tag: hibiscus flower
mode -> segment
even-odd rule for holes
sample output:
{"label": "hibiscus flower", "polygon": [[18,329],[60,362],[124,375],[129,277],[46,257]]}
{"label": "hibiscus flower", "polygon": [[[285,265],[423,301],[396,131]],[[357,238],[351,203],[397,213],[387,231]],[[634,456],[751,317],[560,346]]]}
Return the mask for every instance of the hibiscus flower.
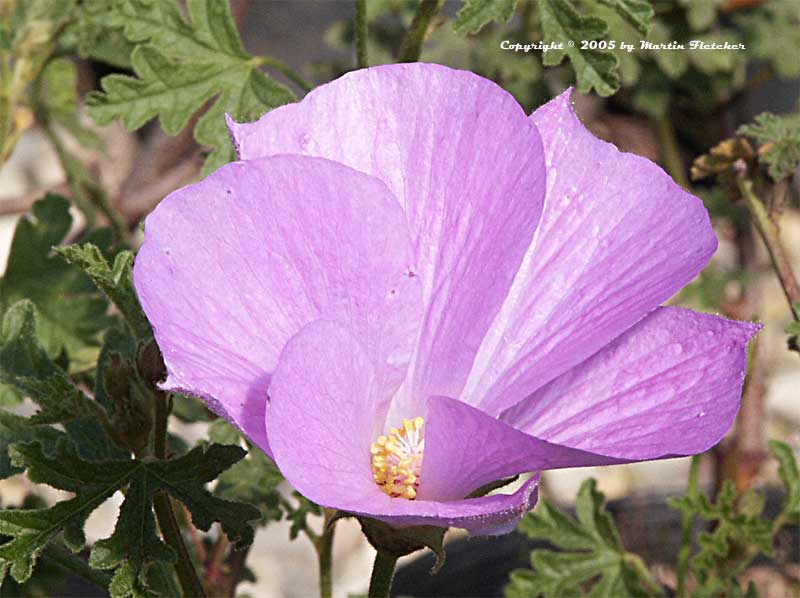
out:
{"label": "hibiscus flower", "polygon": [[146,220],[145,241],[135,262],[135,283],[169,371],[163,388],[199,396],[268,454],[299,493],[324,506],[378,519],[394,526],[456,526],[481,534],[508,532],[536,500],[536,476],[513,493],[467,498],[486,483],[525,472],[685,456],[708,450],[729,430],[738,409],[745,370],[745,347],[759,326],[661,305],[699,273],[718,246],[704,205],[649,160],[620,151],[589,133],[574,115],[568,91],[527,116],[515,100],[494,83],[473,74],[430,64],[404,64],[357,70],[311,92],[302,101],[273,110],[251,125],[228,122],[239,160],[168,196]]}

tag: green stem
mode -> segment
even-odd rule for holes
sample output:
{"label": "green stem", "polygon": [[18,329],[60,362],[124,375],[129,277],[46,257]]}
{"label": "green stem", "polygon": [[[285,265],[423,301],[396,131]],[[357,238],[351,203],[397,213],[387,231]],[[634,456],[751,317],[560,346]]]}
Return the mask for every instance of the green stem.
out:
{"label": "green stem", "polygon": [[390,591],[396,564],[398,557],[388,553],[379,550],[376,555],[372,572],[368,594],[368,598],[388,598]]}
{"label": "green stem", "polygon": [[355,17],[354,24],[357,68],[365,68],[368,66],[367,43],[367,36],[368,32],[367,25],[367,7],[366,0],[355,0]]}
{"label": "green stem", "polygon": [[320,598],[332,598],[332,550],[335,528],[335,523],[329,525],[330,519],[335,511],[326,508],[324,512],[323,532],[319,535],[314,543],[317,554],[319,567]]}
{"label": "green stem", "polygon": [[[689,559],[691,555],[692,533],[694,518],[691,513],[684,513],[682,516],[682,527],[681,546],[678,557],[677,588],[676,595],[680,598],[686,595],[686,576],[688,571]],[[691,462],[689,476],[686,493],[687,497],[693,498],[697,496],[698,490],[699,468],[701,455],[693,455]]]}
{"label": "green stem", "polygon": [[156,515],[164,540],[175,552],[177,556],[175,567],[179,582],[185,596],[190,597],[206,597],[205,591],[192,562],[191,556],[186,547],[169,496],[160,492],[153,497],[153,503]]}
{"label": "green stem", "polygon": [[107,590],[111,580],[111,576],[104,572],[93,569],[84,561],[70,553],[62,547],[51,543],[44,551],[43,556],[46,560],[54,563],[66,570],[92,583],[103,590]]}
{"label": "green stem", "polygon": [[683,161],[681,157],[679,147],[672,124],[668,116],[665,115],[655,119],[656,133],[662,153],[663,163],[666,170],[673,178],[677,182],[685,189],[690,189],[690,184]]}
{"label": "green stem", "polygon": [[290,67],[281,61],[273,57],[267,56],[259,56],[252,59],[256,65],[262,65],[275,70],[282,74],[301,88],[306,94],[314,87],[308,82],[302,76]]}
{"label": "green stem", "polygon": [[775,270],[795,320],[800,322],[800,310],[796,307],[800,300],[800,288],[780,239],[779,230],[775,223],[771,218],[765,205],[754,192],[752,179],[742,178],[738,180],[738,186],[753,219],[754,224],[766,246]]}
{"label": "green stem", "polygon": [[[164,493],[158,493],[153,498],[153,503],[160,530],[165,541],[175,552],[177,556],[175,567],[179,582],[185,596],[190,597],[201,597],[206,595],[203,585],[198,576],[191,557],[186,546],[169,496]],[[155,397],[155,417],[154,448],[155,456],[159,459],[164,459],[166,455],[167,425],[169,413],[167,395],[160,392]]]}
{"label": "green stem", "polygon": [[443,4],[445,0],[420,0],[418,8],[401,45],[398,58],[398,62],[413,62],[418,60],[421,54],[423,44],[427,36],[430,22],[439,10]]}

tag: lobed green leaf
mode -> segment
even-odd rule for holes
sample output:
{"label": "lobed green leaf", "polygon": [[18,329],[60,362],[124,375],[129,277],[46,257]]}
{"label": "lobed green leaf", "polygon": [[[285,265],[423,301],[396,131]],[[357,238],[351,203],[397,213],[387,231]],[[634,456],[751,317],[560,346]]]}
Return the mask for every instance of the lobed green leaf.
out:
{"label": "lobed green leaf", "polygon": [[97,246],[91,243],[86,243],[81,245],[75,244],[57,249],[58,253],[66,259],[66,261],[79,267],[90,277],[95,284],[122,313],[135,335],[139,338],[146,338],[153,335],[148,321],[142,310],[133,284],[132,275],[134,256],[131,251],[123,251],[117,254],[111,268],[103,254]]}
{"label": "lobed green leaf", "polygon": [[604,39],[608,31],[605,21],[593,16],[582,16],[569,0],[541,0],[538,4],[545,43],[563,43],[563,49],[551,49],[543,55],[543,63],[548,66],[559,65],[567,55],[575,72],[577,90],[587,94],[593,87],[600,96],[610,96],[618,90],[621,83],[618,71],[619,59],[610,51],[581,49],[581,41],[590,41]]}
{"label": "lobed green leaf", "polygon": [[60,257],[51,255],[51,249],[65,239],[72,225],[68,201],[60,196],[49,194],[34,204],[31,213],[20,219],[15,230],[4,275],[0,281],[0,318],[6,313],[12,305],[23,299],[28,299],[37,307],[39,340],[50,359],[62,358],[65,352],[69,362],[69,371],[84,371],[93,366],[99,349],[99,335],[113,320],[106,315],[107,302],[97,291],[91,281],[80,269],[68,264]]}
{"label": "lobed green leaf", "polygon": [[790,176],[800,165],[800,114],[780,115],[765,112],[755,117],[754,123],[741,126],[737,132],[741,135],[745,135],[759,143],[759,161],[767,165],[769,174],[774,181],[780,181]]}
{"label": "lobed green leaf", "polygon": [[595,479],[588,479],[581,485],[576,501],[577,520],[546,501],[542,501],[535,511],[525,516],[516,529],[533,539],[546,540],[563,552],[541,549],[534,550],[531,555],[532,570],[517,570],[511,573],[510,582],[505,589],[505,597],[512,598],[543,596],[547,598],[568,595],[585,595],[588,587],[588,596],[648,596],[653,594],[652,580],[644,578],[643,567],[634,565],[639,559],[625,551],[612,517],[605,509],[605,496],[596,489]]}
{"label": "lobed green leaf", "polygon": [[88,94],[86,102],[89,113],[101,125],[119,118],[127,129],[137,129],[156,116],[167,133],[175,134],[186,126],[190,118],[210,100],[216,98],[194,129],[196,141],[213,149],[203,169],[206,174],[234,157],[224,118],[226,112],[239,121],[253,120],[272,108],[294,100],[294,96],[289,89],[258,70],[259,60],[249,56],[243,47],[226,2],[214,0],[191,0],[187,2],[188,20],[184,18],[175,0],[113,0],[106,16],[107,26],[118,29],[136,46],[131,55],[131,63],[135,76],[115,74],[105,77],[101,82],[103,91]]}
{"label": "lobed green leaf", "polygon": [[5,314],[0,332],[0,382],[12,386],[31,399],[39,406],[39,411],[28,420],[33,424],[45,424],[60,423],[97,414],[97,405],[78,388],[64,371],[51,360],[37,339],[36,311],[32,302],[26,299],[13,305]]}
{"label": "lobed green leaf", "polygon": [[223,500],[206,490],[205,485],[242,458],[245,453],[240,447],[212,445],[205,449],[198,447],[180,458],[162,461],[126,460],[88,461],[81,458],[71,442],[59,439],[51,456],[39,442],[14,444],[10,450],[14,466],[26,468],[31,481],[48,484],[56,488],[75,493],[74,498],[60,502],[49,508],[8,510],[0,512],[0,532],[12,538],[0,546],[0,567],[10,567],[11,574],[19,583],[28,580],[37,559],[48,543],[61,533],[70,549],[79,550],[86,544],[83,528],[89,514],[117,491],[124,491],[125,497],[115,529],[111,536],[96,543],[90,556],[90,566],[103,569],[118,568],[111,584],[112,596],[148,595],[147,570],[153,563],[172,563],[175,554],[156,536],[152,502],[157,493],[165,492],[181,501],[191,511],[193,524],[206,532],[214,521],[218,521],[235,546],[240,548],[253,541],[252,521],[259,518],[260,512],[252,506]]}
{"label": "lobed green leaf", "polygon": [[505,23],[509,21],[514,13],[518,0],[464,0],[463,6],[458,13],[454,22],[454,30],[460,34],[476,34],[491,21]]}
{"label": "lobed green leaf", "polygon": [[645,36],[649,33],[654,13],[652,5],[645,0],[596,0],[601,4],[603,4],[611,8],[623,19],[640,33]]}
{"label": "lobed green leaf", "polygon": [[782,442],[775,440],[770,440],[769,445],[771,451],[779,463],[778,473],[786,489],[786,493],[783,511],[783,516],[787,522],[795,525],[800,524],[800,472],[793,451],[790,446]]}

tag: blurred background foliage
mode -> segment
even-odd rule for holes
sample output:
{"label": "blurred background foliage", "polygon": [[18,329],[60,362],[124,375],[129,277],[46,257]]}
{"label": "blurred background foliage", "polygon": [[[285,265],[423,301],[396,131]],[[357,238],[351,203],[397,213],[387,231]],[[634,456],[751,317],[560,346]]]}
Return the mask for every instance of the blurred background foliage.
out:
{"label": "blurred background foliage", "polygon": [[[0,219],[5,267],[0,284],[0,466],[1,595],[231,595],[262,572],[249,567],[254,530],[268,525],[293,539],[304,535],[324,571],[332,556],[333,515],[287,489],[273,463],[195,399],[160,392],[163,364],[129,278],[143,218],[165,195],[235,158],[222,114],[247,122],[358,66],[420,60],[472,70],[499,83],[529,112],[572,84],[577,110],[594,134],[661,163],[678,182],[704,199],[722,243],[719,255],[675,301],[740,319],[759,319],[768,325],[753,348],[742,410],[732,435],[708,454],[685,463],[669,511],[660,495],[648,503],[606,501],[593,479],[576,488],[575,517],[553,501],[564,498],[555,476],[545,476],[542,503],[502,545],[448,543],[449,559],[437,577],[420,576],[412,564],[398,574],[396,592],[460,596],[481,586],[488,595],[528,596],[595,595],[789,596],[800,592],[797,526],[800,515],[800,481],[796,464],[800,293],[794,273],[800,249],[797,178],[800,157],[800,3],[796,0],[389,0],[270,2],[260,0],[0,0]],[[117,522],[87,541],[87,519],[114,499],[119,510]],[[789,405],[767,413],[768,386],[780,375],[789,382]],[[669,521],[669,541],[640,544],[660,520]],[[691,41],[744,46],[741,51],[688,48]],[[562,44],[561,49],[512,51],[503,44]],[[684,50],[644,49],[642,43],[686,45]],[[24,487],[18,500],[7,499],[14,479]],[[480,573],[466,576],[459,562]],[[46,485],[66,492],[48,495]]]}

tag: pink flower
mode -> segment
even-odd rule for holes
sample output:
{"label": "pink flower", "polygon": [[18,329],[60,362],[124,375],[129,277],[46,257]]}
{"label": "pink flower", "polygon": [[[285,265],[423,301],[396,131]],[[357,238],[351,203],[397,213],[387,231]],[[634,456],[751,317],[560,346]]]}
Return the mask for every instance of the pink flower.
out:
{"label": "pink flower", "polygon": [[377,518],[391,524],[457,526],[479,534],[507,532],[535,501],[536,477],[511,495],[464,498],[488,482],[527,471],[636,461],[694,454],[712,447],[731,426],[738,408],[745,369],[745,345],[759,326],[660,305],[702,270],[717,246],[703,203],[679,187],[658,166],[593,137],[575,117],[566,92],[527,117],[513,98],[489,80],[432,64],[387,65],[354,72],[310,93],[303,101],[271,111],[254,124],[228,123],[241,161],[226,165],[200,183],[173,192],[146,220],[146,239],[135,264],[135,283],[168,367],[167,389],[198,395],[270,455],[295,489],[322,505]]}

